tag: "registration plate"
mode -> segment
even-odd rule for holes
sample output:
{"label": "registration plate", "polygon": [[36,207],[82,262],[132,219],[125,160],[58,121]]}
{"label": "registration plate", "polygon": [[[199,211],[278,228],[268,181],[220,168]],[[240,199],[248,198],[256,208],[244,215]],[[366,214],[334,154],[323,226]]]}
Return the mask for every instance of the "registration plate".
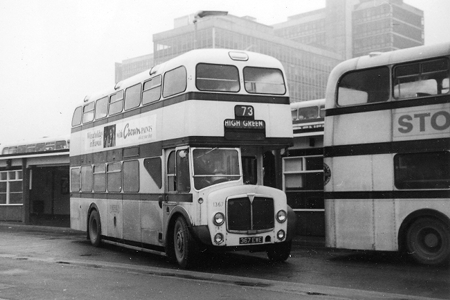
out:
{"label": "registration plate", "polygon": [[239,244],[258,244],[263,243],[263,237],[261,236],[258,236],[254,237],[243,237],[239,238]]}

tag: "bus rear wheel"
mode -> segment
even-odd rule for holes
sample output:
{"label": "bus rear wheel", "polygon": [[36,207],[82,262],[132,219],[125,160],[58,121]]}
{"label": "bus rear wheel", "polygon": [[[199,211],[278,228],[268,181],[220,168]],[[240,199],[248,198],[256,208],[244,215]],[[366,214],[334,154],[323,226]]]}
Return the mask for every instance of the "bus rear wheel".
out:
{"label": "bus rear wheel", "polygon": [[196,242],[192,236],[187,224],[184,218],[180,216],[176,220],[174,225],[173,238],[173,245],[174,257],[176,261],[181,268],[186,269],[192,267],[199,254],[198,246]]}
{"label": "bus rear wheel", "polygon": [[407,229],[407,247],[408,251],[416,261],[422,264],[433,265],[448,263],[450,256],[450,233],[449,226],[442,221],[432,218],[421,218],[413,222],[414,223]]}
{"label": "bus rear wheel", "polygon": [[287,241],[289,242],[284,242],[272,245],[267,251],[267,254],[270,261],[279,262],[283,262],[287,260],[290,256],[292,241]]}
{"label": "bus rear wheel", "polygon": [[89,216],[89,226],[88,230],[89,236],[90,241],[93,246],[97,247],[100,245],[101,241],[101,227],[100,216],[97,210],[93,210]]}

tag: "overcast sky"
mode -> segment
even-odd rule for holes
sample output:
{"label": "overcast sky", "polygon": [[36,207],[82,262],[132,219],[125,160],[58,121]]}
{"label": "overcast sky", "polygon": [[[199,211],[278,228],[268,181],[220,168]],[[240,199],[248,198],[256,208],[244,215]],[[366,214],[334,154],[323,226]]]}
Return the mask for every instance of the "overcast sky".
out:
{"label": "overcast sky", "polygon": [[[0,143],[4,144],[17,141],[34,139],[46,136],[70,135],[70,125],[73,109],[82,102],[86,95],[114,85],[114,63],[153,52],[152,34],[173,29],[173,19],[202,10],[224,10],[235,16],[252,16],[260,23],[271,25],[285,21],[289,16],[325,7],[325,0],[163,0],[0,0],[0,84],[2,97],[0,111]],[[450,0],[404,0],[404,2],[423,10],[425,14],[425,45],[450,41],[449,18]]]}

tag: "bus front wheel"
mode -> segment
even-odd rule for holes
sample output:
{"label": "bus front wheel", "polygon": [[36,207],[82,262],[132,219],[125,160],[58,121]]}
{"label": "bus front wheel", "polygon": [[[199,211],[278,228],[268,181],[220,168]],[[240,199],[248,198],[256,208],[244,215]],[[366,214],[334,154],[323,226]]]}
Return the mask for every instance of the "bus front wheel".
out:
{"label": "bus front wheel", "polygon": [[270,247],[267,251],[267,254],[270,261],[279,262],[283,262],[287,260],[290,256],[292,241],[287,241],[289,242],[284,242],[275,244],[271,246]]}
{"label": "bus front wheel", "polygon": [[89,229],[88,227],[89,237],[90,241],[93,246],[97,247],[100,245],[101,239],[101,227],[100,216],[97,210],[93,210],[89,216]]}
{"label": "bus front wheel", "polygon": [[419,263],[430,265],[436,265],[446,263],[448,263],[450,255],[450,233],[449,226],[443,222],[437,219],[426,217],[428,218],[421,218],[414,221],[407,231],[407,246],[408,252]]}
{"label": "bus front wheel", "polygon": [[190,268],[194,264],[199,252],[198,247],[196,242],[192,236],[187,224],[184,218],[180,216],[176,220],[174,225],[173,238],[174,257],[179,266],[184,269]]}

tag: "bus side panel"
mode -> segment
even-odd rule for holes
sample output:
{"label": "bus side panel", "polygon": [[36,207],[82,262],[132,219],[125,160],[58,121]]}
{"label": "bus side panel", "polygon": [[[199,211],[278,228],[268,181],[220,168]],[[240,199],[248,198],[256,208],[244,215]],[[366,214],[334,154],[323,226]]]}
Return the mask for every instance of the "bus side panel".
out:
{"label": "bus side panel", "polygon": [[327,247],[331,247],[335,248],[337,247],[336,236],[336,230],[335,209],[335,200],[331,199],[324,199],[325,221],[325,246]]}
{"label": "bus side panel", "polygon": [[161,245],[159,238],[159,233],[162,233],[162,210],[159,206],[158,202],[154,201],[142,201],[140,204],[140,223],[142,236],[140,240],[144,243],[155,245]]}
{"label": "bus side panel", "polygon": [[[392,200],[367,198],[361,199],[355,199],[355,192],[368,197],[370,191],[379,190],[389,191],[393,189],[392,155],[372,155],[326,158],[325,162],[331,167],[331,181],[324,187],[327,192],[341,192],[337,200],[327,200],[325,210],[327,222],[327,233],[326,242],[328,246],[343,248],[382,250],[392,250],[396,246],[395,232],[391,229],[395,229],[395,208]],[[360,213],[364,214],[356,218]]]}
{"label": "bus side panel", "polygon": [[331,174],[333,181],[327,184],[331,184],[331,192],[352,192],[371,191],[373,187],[372,176],[372,155],[366,155],[364,156],[355,156],[335,157],[332,159]]}
{"label": "bus side panel", "polygon": [[385,251],[390,251],[397,250],[398,246],[396,235],[396,222],[395,205],[393,199],[374,199],[374,222],[375,220],[374,228],[375,232],[374,235],[375,239],[374,250]]}
{"label": "bus side panel", "polygon": [[[104,199],[100,202],[105,206],[106,206],[105,213],[100,213],[102,225],[102,229],[106,227],[106,231],[103,230],[102,234],[119,239],[123,239],[123,229],[122,204],[122,200]],[[106,226],[103,225],[106,224]]]}
{"label": "bus side panel", "polygon": [[363,113],[346,114],[341,116],[334,116],[333,120],[334,132],[340,133],[333,135],[334,142],[332,143],[336,146],[350,144],[361,144],[361,140],[365,143],[372,143],[390,141],[391,139],[392,126],[391,121],[391,112],[387,110],[373,112]]}
{"label": "bus side panel", "polygon": [[83,213],[82,208],[82,199],[73,197],[70,200],[70,225],[71,229],[77,230],[86,231],[87,219],[87,209]]}
{"label": "bus side panel", "polygon": [[[366,250],[374,250],[373,223],[373,199],[340,199],[335,201],[336,239],[336,247],[339,248],[357,249]],[[358,215],[358,219],[354,217]]]}
{"label": "bus side panel", "polygon": [[140,201],[130,200],[124,200],[123,205],[123,237],[125,240],[136,241],[141,242],[141,234],[140,217],[139,219],[140,213]]}

